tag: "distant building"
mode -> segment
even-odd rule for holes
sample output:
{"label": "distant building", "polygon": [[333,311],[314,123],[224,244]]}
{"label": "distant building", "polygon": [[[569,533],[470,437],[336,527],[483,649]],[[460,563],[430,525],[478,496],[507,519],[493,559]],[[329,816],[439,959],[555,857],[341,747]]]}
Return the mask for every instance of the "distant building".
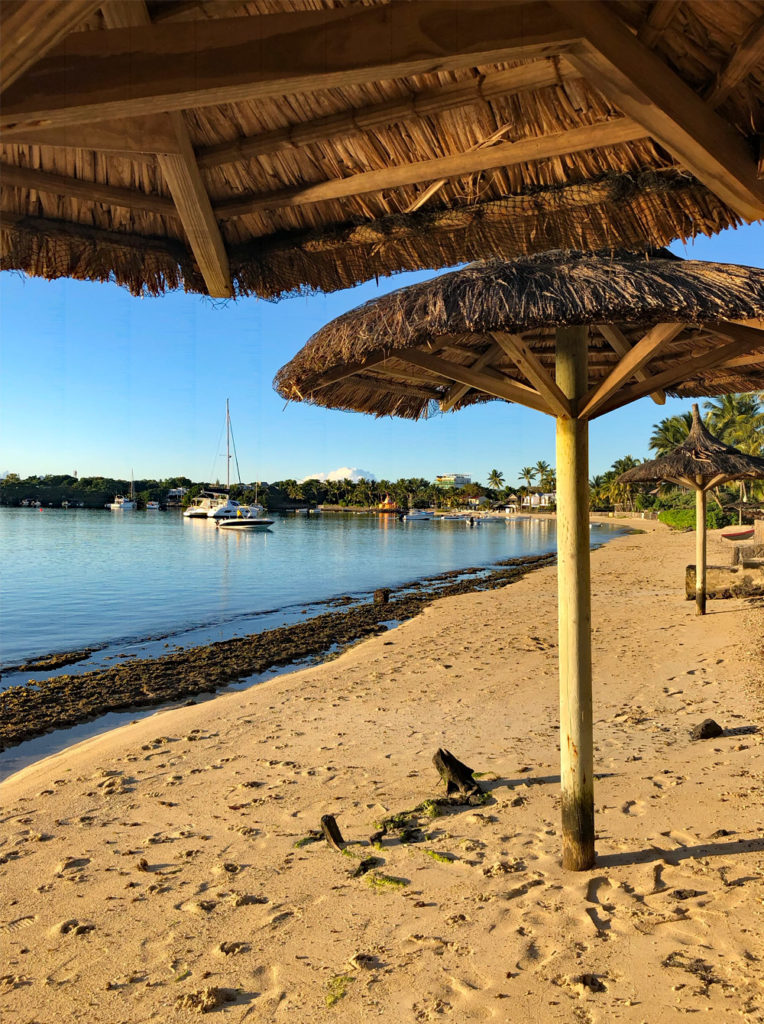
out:
{"label": "distant building", "polygon": [[182,504],[182,500],[188,489],[183,487],[178,487],[169,490],[166,497],[166,504],[169,506],[177,506]]}
{"label": "distant building", "polygon": [[440,488],[449,489],[462,487],[471,483],[471,476],[466,474],[453,473],[436,476],[435,485]]}
{"label": "distant building", "polygon": [[556,504],[556,492],[545,493],[533,492],[524,496],[522,500],[522,508],[548,508]]}

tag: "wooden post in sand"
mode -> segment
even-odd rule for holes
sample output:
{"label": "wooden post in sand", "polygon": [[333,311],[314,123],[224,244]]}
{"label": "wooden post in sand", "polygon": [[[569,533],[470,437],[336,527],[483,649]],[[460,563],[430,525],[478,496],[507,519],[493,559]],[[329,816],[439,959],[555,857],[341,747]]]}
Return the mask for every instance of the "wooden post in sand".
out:
{"label": "wooden post in sand", "polygon": [[[588,456],[588,421],[557,417],[557,517],[561,783],[563,848],[562,867],[571,870],[587,870],[595,865],[594,836],[591,627]],[[577,409],[588,388],[588,331],[586,327],[557,328],[556,337],[556,382]]]}
{"label": "wooden post in sand", "polygon": [[706,553],[707,549],[706,530],[706,517],[707,495],[703,487],[702,478],[698,478],[698,484],[696,492],[696,611],[698,615],[704,615],[706,611]]}

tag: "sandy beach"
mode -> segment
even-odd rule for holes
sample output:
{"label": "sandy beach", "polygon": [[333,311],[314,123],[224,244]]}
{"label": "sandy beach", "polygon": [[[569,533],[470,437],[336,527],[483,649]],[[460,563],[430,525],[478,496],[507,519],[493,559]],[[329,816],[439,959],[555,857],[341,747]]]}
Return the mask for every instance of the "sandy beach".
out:
{"label": "sandy beach", "polygon": [[[712,601],[705,619],[684,598],[684,566],[694,561],[694,536],[640,520],[641,533],[614,540],[592,554],[597,868],[577,875],[559,866],[556,569],[542,568],[504,589],[443,599],[394,631],[363,641],[333,661],[195,706],[163,712],[32,765],[3,784],[0,865],[4,975],[0,981],[0,1016],[17,1023],[195,1021],[202,1010],[229,1021],[382,1021],[674,1022],[696,1012],[713,1022],[764,1021],[764,733],[764,602]],[[426,804],[371,846],[379,822],[444,794],[431,761],[437,748],[446,747],[478,772],[489,796],[483,805],[447,808]],[[334,815],[348,845],[343,854],[311,836],[325,813]],[[693,742],[689,730],[709,716],[725,729],[721,737]],[[711,537],[709,563],[730,560],[719,539]]]}

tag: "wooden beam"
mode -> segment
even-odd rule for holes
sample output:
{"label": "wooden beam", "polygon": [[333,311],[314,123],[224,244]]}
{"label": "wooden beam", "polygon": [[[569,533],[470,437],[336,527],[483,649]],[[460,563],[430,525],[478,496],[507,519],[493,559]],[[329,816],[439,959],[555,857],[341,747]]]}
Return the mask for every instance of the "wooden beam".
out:
{"label": "wooden beam", "polygon": [[665,344],[682,331],[685,324],[659,324],[650,329],[643,338],[622,357],[616,366],[601,383],[593,388],[587,396],[583,407],[578,413],[578,418],[585,419],[591,418],[622,386],[626,380],[643,367],[660,349]]}
{"label": "wooden beam", "polygon": [[719,116],[677,75],[654,53],[636,39],[621,20],[604,4],[590,0],[548,0],[554,10],[585,38],[585,43],[568,55],[572,64],[627,115],[638,122],[688,170],[734,210],[749,221],[764,217],[764,184],[757,179],[756,165],[743,137],[727,122]]}
{"label": "wooden beam", "polygon": [[645,137],[645,131],[628,118],[573,129],[552,135],[535,137],[515,142],[503,142],[484,149],[369,171],[301,187],[245,196],[216,203],[215,212],[222,219],[231,219],[266,210],[300,206],[445,178],[456,178],[479,171],[499,168],[622,143]]}
{"label": "wooden beam", "polygon": [[128,189],[15,166],[10,164],[0,163],[0,180],[4,186],[38,191],[61,196],[67,196],[133,210],[144,210],[164,216],[177,217],[177,212],[171,199],[155,195],[147,194],[135,189]]}
{"label": "wooden beam", "polygon": [[546,413],[550,412],[541,395],[528,388],[522,387],[510,379],[499,374],[490,374],[444,360],[418,349],[402,349],[395,352],[396,358],[424,368],[449,380],[465,384],[494,397],[526,406]]}
{"label": "wooden beam", "polygon": [[308,379],[304,384],[302,390],[308,396],[314,391],[355,375],[361,371],[373,367],[393,356],[389,349],[383,350],[381,349],[371,353],[364,360],[339,366],[333,370],[322,372]]}
{"label": "wooden beam", "polygon": [[153,160],[154,154],[175,152],[179,150],[177,139],[165,114],[153,114],[132,118],[117,119],[110,121],[52,128],[34,127],[14,133],[12,139],[0,134],[0,143],[48,146],[121,153]]}
{"label": "wooden beam", "polygon": [[441,393],[434,389],[412,384],[404,384],[377,379],[359,374],[349,379],[352,384],[357,382],[360,386],[368,387],[382,395],[387,394],[397,395],[403,397],[418,397],[433,401],[438,401]]}
{"label": "wooden beam", "polygon": [[199,167],[207,168],[324,142],[329,139],[370,131],[410,119],[426,117],[443,111],[557,84],[578,74],[562,60],[546,59],[523,64],[507,70],[376,104],[357,108],[228,142],[202,148],[197,151]]}
{"label": "wooden beam", "polygon": [[100,6],[101,0],[6,0],[0,6],[0,92],[5,90]]}
{"label": "wooden beam", "polygon": [[[454,407],[471,389],[469,385],[455,383],[448,390],[441,400],[440,405],[441,412],[451,411]],[[496,342],[492,342],[486,350],[470,365],[470,370],[479,371],[486,367],[502,350]]]}
{"label": "wooden beam", "polygon": [[[599,331],[611,347],[619,356],[623,357],[630,351],[632,346],[624,334],[616,325],[610,324],[602,324],[598,326]],[[666,401],[666,397],[665,392],[659,390],[651,394],[651,397],[656,404],[663,405]],[[645,370],[641,369],[634,374],[637,380],[646,380],[649,375]]]}
{"label": "wooden beam", "polygon": [[364,7],[354,4],[339,8],[208,20],[202,27],[195,21],[74,34],[7,90],[0,125],[10,128],[40,122],[53,126],[175,110],[356,85],[381,80],[560,53],[578,37],[543,3],[496,4],[493,0],[472,0],[466,8],[462,0],[414,0],[410,2]]}
{"label": "wooden beam", "polygon": [[[178,151],[174,153],[163,153],[158,156],[158,163],[170,191],[176,211],[205,281],[210,296],[228,298],[233,296],[229,263],[225,245],[198,168],[188,132],[180,112],[172,111],[168,116],[168,128],[177,141]],[[108,29],[121,29],[150,26],[151,20],[144,0],[108,0],[103,6],[103,17]]]}
{"label": "wooden beam", "polygon": [[637,32],[637,38],[645,45],[651,48],[655,45],[674,15],[680,0],[655,0],[650,9],[647,16]]}
{"label": "wooden beam", "polygon": [[545,400],[552,414],[564,418],[574,418],[574,411],[571,403],[528,345],[517,335],[501,332],[490,332],[492,336],[502,349],[515,363],[529,382]]}
{"label": "wooden beam", "polygon": [[741,81],[752,71],[764,64],[764,15],[754,21],[741,42],[735,45],[726,64],[721,68],[712,87],[706,97],[708,104],[715,108],[721,105]]}
{"label": "wooden beam", "polygon": [[[709,369],[724,365],[730,360],[744,353],[752,351],[763,344],[761,340],[757,341],[749,336],[714,349],[675,365],[660,373],[654,375],[646,380],[623,388],[598,410],[591,418],[595,418],[644,397],[657,388],[671,388]],[[764,332],[754,332],[761,336]]]}

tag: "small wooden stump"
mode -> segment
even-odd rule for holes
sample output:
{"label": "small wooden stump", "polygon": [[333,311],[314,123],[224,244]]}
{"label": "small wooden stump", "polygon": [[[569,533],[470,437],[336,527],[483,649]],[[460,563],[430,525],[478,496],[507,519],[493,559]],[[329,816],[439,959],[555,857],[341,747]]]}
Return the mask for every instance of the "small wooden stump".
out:
{"label": "small wooden stump", "polygon": [[473,777],[473,770],[455,757],[449,751],[439,748],[433,758],[433,763],[446,785],[447,796],[457,795],[464,802],[469,802],[470,798],[482,796],[482,790],[479,784]]}
{"label": "small wooden stump", "polygon": [[335,819],[333,815],[328,814],[323,816],[320,823],[323,835],[329,845],[336,851],[341,852],[346,845]]}
{"label": "small wooden stump", "polygon": [[373,592],[373,602],[375,606],[381,606],[385,605],[389,602],[391,591],[389,588],[379,588]]}

